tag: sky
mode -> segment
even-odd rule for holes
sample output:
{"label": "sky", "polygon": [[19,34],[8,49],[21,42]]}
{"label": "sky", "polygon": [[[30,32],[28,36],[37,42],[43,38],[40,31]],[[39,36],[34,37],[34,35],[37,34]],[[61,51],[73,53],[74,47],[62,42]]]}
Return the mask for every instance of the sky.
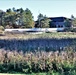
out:
{"label": "sky", "polygon": [[76,0],[0,0],[0,9],[6,11],[6,9],[11,8],[11,10],[14,6],[17,10],[19,8],[23,8],[25,11],[26,8],[30,9],[33,14],[34,18],[34,20],[37,20],[37,17],[39,13],[40,13],[47,16],[48,17],[58,17],[62,16],[70,18],[72,14],[73,15],[76,17]]}

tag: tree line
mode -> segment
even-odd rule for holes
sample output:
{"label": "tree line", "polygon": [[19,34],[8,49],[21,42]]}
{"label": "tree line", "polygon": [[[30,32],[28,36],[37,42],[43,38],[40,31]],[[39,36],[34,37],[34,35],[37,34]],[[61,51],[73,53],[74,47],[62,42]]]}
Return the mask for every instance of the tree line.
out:
{"label": "tree line", "polygon": [[[31,11],[27,8],[24,10],[23,8],[16,9],[13,7],[12,9],[10,8],[6,10],[5,12],[3,10],[0,10],[0,25],[3,26],[4,28],[34,28],[34,27],[41,27],[41,28],[44,27],[45,28],[45,27],[49,27],[50,20],[46,16],[43,16],[41,13],[38,16],[37,22],[34,21],[34,17]],[[41,19],[44,19],[41,21]],[[36,23],[38,23],[36,24]],[[37,24],[39,24],[37,25]]]}
{"label": "tree line", "polygon": [[1,25],[7,28],[17,28],[21,27],[22,24],[23,29],[25,27],[26,28],[30,28],[34,27],[34,22],[33,17],[31,12],[27,7],[24,11],[22,8],[17,9],[13,8],[11,9],[7,9],[6,12],[5,12],[1,10],[0,13],[0,25]]}
{"label": "tree line", "polygon": [[[13,7],[12,9],[10,8],[5,11],[1,10],[0,11],[0,26],[3,26],[5,28],[35,28],[33,27],[42,28],[49,28],[51,24],[52,20],[47,17],[47,16],[40,13],[39,14],[37,18],[37,21],[34,21],[34,17],[30,9],[26,8],[25,10],[22,8],[17,9]],[[76,26],[76,18],[72,15],[71,14],[72,24],[74,26]],[[69,26],[70,24],[68,19],[66,19],[65,24],[65,26]]]}

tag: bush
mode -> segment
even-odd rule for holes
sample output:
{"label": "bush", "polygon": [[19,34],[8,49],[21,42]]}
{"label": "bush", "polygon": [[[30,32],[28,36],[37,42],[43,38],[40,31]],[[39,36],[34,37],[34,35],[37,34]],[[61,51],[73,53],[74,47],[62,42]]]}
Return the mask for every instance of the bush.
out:
{"label": "bush", "polygon": [[76,32],[76,28],[71,28],[71,32]]}
{"label": "bush", "polygon": [[0,26],[0,35],[4,35],[4,27],[2,26]]}
{"label": "bush", "polygon": [[76,32],[76,28],[68,28],[70,27],[64,29],[66,30],[63,31],[68,32]]}
{"label": "bush", "polygon": [[2,26],[0,26],[0,30],[4,31],[4,27]]}
{"label": "bush", "polygon": [[4,28],[8,29],[12,29],[13,27],[14,26],[6,25],[7,26]]}

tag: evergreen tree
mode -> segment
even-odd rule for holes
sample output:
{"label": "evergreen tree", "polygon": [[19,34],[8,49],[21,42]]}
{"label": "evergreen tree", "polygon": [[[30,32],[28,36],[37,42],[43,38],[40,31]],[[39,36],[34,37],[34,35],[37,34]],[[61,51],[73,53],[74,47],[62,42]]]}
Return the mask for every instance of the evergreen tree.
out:
{"label": "evergreen tree", "polygon": [[76,27],[76,19],[75,17],[72,21],[72,26],[75,27]]}
{"label": "evergreen tree", "polygon": [[0,25],[4,26],[4,22],[5,12],[1,10],[0,11]]}
{"label": "evergreen tree", "polygon": [[24,13],[24,17],[23,18],[25,27],[28,28],[33,28],[34,26],[34,22],[33,17],[31,12],[27,7]]}
{"label": "evergreen tree", "polygon": [[41,28],[49,28],[50,27],[50,23],[52,21],[45,16],[44,17],[42,21],[41,19]]}
{"label": "evergreen tree", "polygon": [[72,15],[71,14],[71,19],[74,20],[76,18]]}
{"label": "evergreen tree", "polygon": [[49,17],[43,16],[44,15],[40,13],[38,16],[38,21],[37,19],[35,27],[42,28],[49,28],[50,26],[50,24],[51,20],[49,19],[47,18]]}
{"label": "evergreen tree", "polygon": [[37,22],[38,26],[37,27],[41,28],[41,21],[44,17],[43,14],[40,13],[38,16],[38,21],[37,19],[38,24]]}
{"label": "evergreen tree", "polygon": [[64,25],[65,23],[65,27],[71,27],[71,21],[68,19],[66,19]]}
{"label": "evergreen tree", "polygon": [[25,11],[21,8],[17,9],[13,8],[11,9],[7,9],[5,19],[6,25],[10,25],[9,26],[11,25],[15,28],[19,27],[23,28],[21,27],[28,28],[33,28],[34,26],[34,22],[33,17],[31,12],[27,7]]}

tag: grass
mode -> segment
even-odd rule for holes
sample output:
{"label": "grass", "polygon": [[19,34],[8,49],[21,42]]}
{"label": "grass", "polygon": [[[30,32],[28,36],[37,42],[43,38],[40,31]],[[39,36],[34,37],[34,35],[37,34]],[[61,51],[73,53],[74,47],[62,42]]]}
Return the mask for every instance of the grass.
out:
{"label": "grass", "polygon": [[0,75],[46,75],[46,73],[38,73],[26,74],[12,74],[4,73],[0,73]]}
{"label": "grass", "polygon": [[25,74],[12,74],[4,73],[0,73],[0,75],[27,75]]}
{"label": "grass", "polygon": [[[0,75],[51,75],[48,73],[38,73],[26,74],[10,74],[0,73]],[[54,74],[50,74],[53,75],[61,75],[57,73],[52,73]]]}
{"label": "grass", "polygon": [[[7,73],[3,74],[5,73],[0,73],[0,75],[23,75],[21,74],[5,74]],[[25,74],[24,73],[24,75],[25,75]]]}
{"label": "grass", "polygon": [[33,50],[37,49],[35,50],[39,49],[42,50],[40,49],[45,50],[47,48],[49,48],[51,50],[58,49],[62,49],[60,48],[64,49],[62,48],[67,46],[71,45],[70,46],[74,44],[75,46],[76,44],[76,33],[72,32],[52,32],[54,33],[49,33],[35,34],[18,34],[10,33],[6,33],[5,36],[0,36],[0,48],[8,50],[26,50],[24,51],[29,50]]}
{"label": "grass", "polygon": [[[3,48],[7,50],[19,50],[17,49],[22,50],[28,50],[27,47],[28,45],[28,48],[31,48],[29,49],[30,51],[33,46],[35,50],[36,45],[38,48],[38,51],[39,49],[40,51],[41,49],[40,50],[39,48],[40,48],[44,47],[42,46],[49,48],[47,49],[52,50],[51,47],[53,44],[55,47],[55,43],[57,48],[58,43],[60,46],[65,44],[66,45],[65,43],[62,43],[67,41],[67,45],[70,37],[72,40],[72,42],[71,43],[75,41],[76,41],[76,33],[72,32],[56,32],[54,33],[50,33],[36,34],[15,34],[11,33],[12,34],[9,33],[4,35],[6,36],[0,36],[0,44],[1,48]],[[0,73],[0,75],[50,75],[50,74],[43,73],[39,73],[25,74],[12,74],[4,73]],[[57,73],[52,73],[51,75],[61,75],[61,74]],[[66,75],[72,75],[76,75],[76,73],[71,73],[73,74],[67,74]],[[68,39],[66,40],[60,40],[62,39]],[[75,42],[74,46],[76,44]],[[42,50],[44,50],[46,49],[42,49]],[[53,41],[52,43],[50,42]],[[63,74],[62,75],[64,75],[66,74]],[[57,42],[54,42],[55,41]]]}
{"label": "grass", "polygon": [[26,74],[12,74],[4,73],[0,73],[0,75],[46,75],[46,73],[38,73]]}
{"label": "grass", "polygon": [[38,73],[26,74],[12,74],[4,73],[0,73],[0,75],[76,75],[76,73],[69,73],[71,74],[67,73],[65,74],[53,73],[49,74],[51,73]]}
{"label": "grass", "polygon": [[[18,39],[28,39],[41,38],[55,38],[59,39],[64,38],[76,38],[76,33],[74,32],[52,32],[54,33],[49,33],[35,34],[19,34],[9,33],[5,33],[5,36],[0,36],[0,39],[9,39],[7,38],[11,39],[15,39],[13,38]],[[30,38],[30,36],[31,36],[31,37]]]}

